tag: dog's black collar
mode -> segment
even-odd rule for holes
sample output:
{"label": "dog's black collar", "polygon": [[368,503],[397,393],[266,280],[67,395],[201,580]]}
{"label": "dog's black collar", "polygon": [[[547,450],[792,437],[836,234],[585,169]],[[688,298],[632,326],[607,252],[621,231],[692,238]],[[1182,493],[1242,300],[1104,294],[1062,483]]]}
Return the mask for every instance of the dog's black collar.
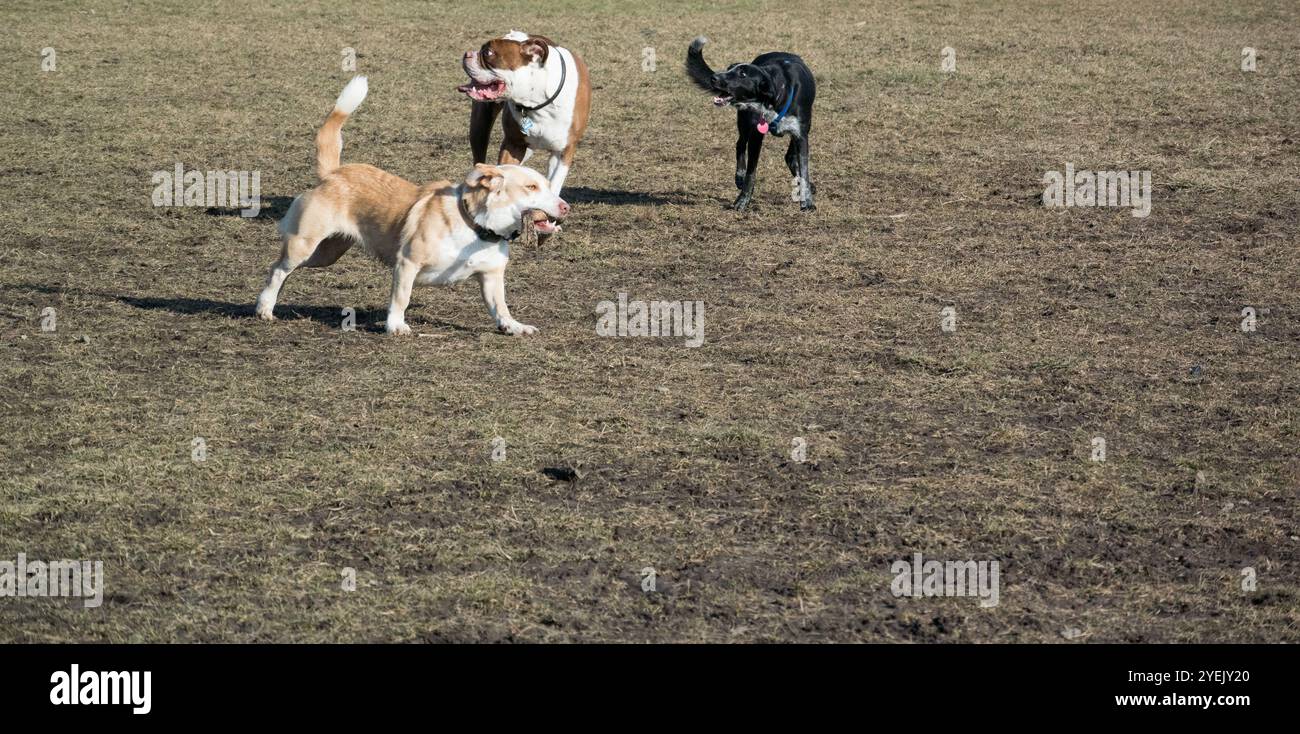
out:
{"label": "dog's black collar", "polygon": [[458,206],[460,213],[466,222],[474,231],[479,239],[491,242],[512,241],[519,235],[519,230],[513,232],[507,237],[499,234],[478,224],[469,211],[465,198],[460,197]]}
{"label": "dog's black collar", "polygon": [[555,92],[547,99],[539,105],[534,107],[523,106],[516,103],[515,107],[520,110],[527,112],[535,111],[548,106],[557,98],[563,88],[567,74],[567,67],[563,55],[557,47],[556,52],[559,56],[561,63],[561,78],[558,86]]}

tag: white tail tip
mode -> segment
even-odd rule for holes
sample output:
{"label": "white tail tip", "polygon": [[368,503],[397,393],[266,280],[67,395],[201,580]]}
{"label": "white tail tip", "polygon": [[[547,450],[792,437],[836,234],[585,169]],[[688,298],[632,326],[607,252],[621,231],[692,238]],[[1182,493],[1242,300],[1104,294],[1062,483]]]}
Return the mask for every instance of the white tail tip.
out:
{"label": "white tail tip", "polygon": [[368,90],[368,84],[366,76],[355,76],[343,89],[336,101],[335,108],[347,115],[351,115],[367,96]]}

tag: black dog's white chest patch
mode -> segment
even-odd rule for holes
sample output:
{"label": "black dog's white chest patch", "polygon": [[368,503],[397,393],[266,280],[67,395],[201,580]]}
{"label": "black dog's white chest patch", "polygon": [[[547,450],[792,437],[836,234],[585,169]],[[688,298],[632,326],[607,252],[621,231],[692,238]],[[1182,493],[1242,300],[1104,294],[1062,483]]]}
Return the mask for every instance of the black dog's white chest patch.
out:
{"label": "black dog's white chest patch", "polygon": [[737,102],[733,105],[739,110],[747,110],[759,113],[765,120],[770,121],[775,118],[778,113],[765,105],[754,102]]}
{"label": "black dog's white chest patch", "polygon": [[[779,136],[790,134],[796,137],[800,137],[802,128],[798,116],[788,115],[783,118],[775,129],[770,130],[771,134]],[[766,121],[770,123],[775,120],[779,113],[765,105],[753,102],[738,102],[733,105],[739,110],[747,110],[756,112]]]}

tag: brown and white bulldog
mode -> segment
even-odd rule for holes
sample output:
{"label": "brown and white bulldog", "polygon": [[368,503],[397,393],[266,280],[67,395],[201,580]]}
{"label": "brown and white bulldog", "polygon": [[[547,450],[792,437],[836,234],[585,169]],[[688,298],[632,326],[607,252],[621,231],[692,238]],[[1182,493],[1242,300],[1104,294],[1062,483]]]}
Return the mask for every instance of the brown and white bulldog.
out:
{"label": "brown and white bulldog", "polygon": [[528,219],[539,233],[554,233],[570,209],[539,172],[525,167],[476,165],[461,183],[438,181],[419,186],[368,164],[341,165],[342,126],[368,94],[366,77],[356,77],[346,86],[316,137],[318,186],[296,198],[278,226],[282,241],[280,259],[273,265],[254,309],[260,318],[273,321],[273,309],[285,279],[299,267],[327,267],[355,244],[393,269],[392,291],[385,329],[391,334],[411,333],[404,317],[414,284],[452,284],[473,277],[480,282],[483,301],[500,331],[516,336],[536,333],[536,328],[513,319],[505,300],[505,270],[509,260],[511,239]]}
{"label": "brown and white bulldog", "polygon": [[502,121],[504,136],[497,164],[517,164],[525,162],[535,149],[551,153],[547,177],[552,191],[558,196],[572,164],[576,147],[587,127],[590,105],[590,88],[587,66],[577,55],[544,37],[512,31],[506,35],[484,43],[478,51],[467,51],[463,59],[463,66],[471,82],[457,88],[472,99],[470,139],[475,164],[485,162],[492,127],[503,106],[508,110]]}

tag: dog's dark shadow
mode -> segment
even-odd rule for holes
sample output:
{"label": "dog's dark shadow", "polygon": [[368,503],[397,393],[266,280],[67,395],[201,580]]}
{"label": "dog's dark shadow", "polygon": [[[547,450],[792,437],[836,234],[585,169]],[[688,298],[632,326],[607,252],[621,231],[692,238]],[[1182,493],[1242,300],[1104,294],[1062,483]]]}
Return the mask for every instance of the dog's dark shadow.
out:
{"label": "dog's dark shadow", "polygon": [[[253,301],[238,303],[200,298],[175,298],[128,296],[114,296],[116,300],[136,308],[147,310],[162,310],[181,315],[207,314],[230,318],[249,319],[255,318]],[[277,320],[307,320],[329,326],[339,326],[343,320],[342,308],[278,304],[276,310]],[[375,318],[383,318],[386,312],[361,309],[355,313],[358,329],[366,329]]]}
{"label": "dog's dark shadow", "polygon": [[683,205],[696,203],[697,197],[683,192],[672,192],[664,194],[603,189],[595,189],[587,187],[564,188],[562,195],[570,204],[595,203],[615,205],[626,205],[647,204],[652,205],[675,204]]}
{"label": "dog's dark shadow", "polygon": [[[51,285],[25,283],[12,285],[14,289],[46,294],[64,294],[74,293],[110,301],[114,300],[142,310],[167,311],[180,315],[196,315],[207,314],[236,319],[256,319],[253,301],[239,303],[201,298],[173,298],[119,295]],[[279,303],[275,309],[276,319],[282,321],[305,320],[332,328],[340,328],[344,318],[342,306],[310,306]],[[372,333],[385,333],[386,308],[356,309],[355,320],[357,330]],[[407,313],[412,315],[413,326],[471,334],[478,333],[484,330],[420,315],[417,310],[413,309]]]}
{"label": "dog's dark shadow", "polygon": [[210,207],[205,210],[206,214],[212,216],[229,216],[253,219],[263,219],[280,220],[288,210],[295,197],[283,196],[266,196],[259,199],[260,208],[254,217],[244,217],[243,212],[249,207]]}
{"label": "dog's dark shadow", "polygon": [[[183,315],[210,314],[232,318],[255,319],[254,305],[250,303],[235,303],[208,299],[117,296],[116,300],[144,310],[164,310]],[[306,320],[333,328],[340,327],[344,319],[342,307],[296,305],[280,303],[275,308],[276,319],[280,321]],[[356,330],[365,332],[384,333],[387,314],[387,308],[372,309],[356,309],[355,316]],[[450,322],[416,316],[413,320],[419,325],[465,333],[475,333],[474,329]]]}

